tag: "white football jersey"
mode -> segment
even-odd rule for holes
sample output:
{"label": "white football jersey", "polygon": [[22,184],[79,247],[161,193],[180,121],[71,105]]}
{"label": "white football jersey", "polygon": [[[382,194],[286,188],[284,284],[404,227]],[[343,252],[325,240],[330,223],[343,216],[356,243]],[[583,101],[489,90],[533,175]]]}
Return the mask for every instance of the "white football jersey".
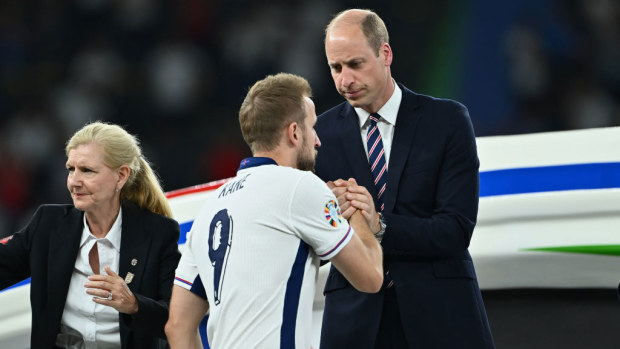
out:
{"label": "white football jersey", "polygon": [[207,201],[194,222],[176,273],[175,283],[208,299],[210,311],[207,327],[208,344],[214,349],[255,348],[310,348],[312,332],[312,307],[320,259],[327,260],[335,256],[350,240],[354,231],[341,215],[337,200],[326,184],[310,172],[279,166],[270,158],[248,158],[243,161],[237,176],[218,189],[212,198]]}

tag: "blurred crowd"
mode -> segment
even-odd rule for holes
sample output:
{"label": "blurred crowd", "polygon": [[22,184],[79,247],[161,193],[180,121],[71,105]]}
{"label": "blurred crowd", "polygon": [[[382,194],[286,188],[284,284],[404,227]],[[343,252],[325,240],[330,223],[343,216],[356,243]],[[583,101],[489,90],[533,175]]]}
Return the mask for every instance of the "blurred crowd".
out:
{"label": "blurred crowd", "polygon": [[548,131],[620,125],[620,4],[613,0],[504,1],[476,0],[466,4],[447,0],[373,1],[286,0],[266,1],[232,0],[25,0],[0,2],[0,238],[21,228],[40,203],[70,203],[66,182],[64,143],[83,124],[96,120],[118,123],[140,138],[145,154],[161,177],[165,191],[233,176],[241,159],[249,154],[238,129],[237,111],[249,85],[268,74],[284,71],[302,75],[311,82],[318,114],[342,100],[334,89],[323,52],[323,28],[333,15],[344,8],[361,6],[374,9],[386,20],[394,53],[393,76],[418,92],[458,100],[468,105],[478,136]]}

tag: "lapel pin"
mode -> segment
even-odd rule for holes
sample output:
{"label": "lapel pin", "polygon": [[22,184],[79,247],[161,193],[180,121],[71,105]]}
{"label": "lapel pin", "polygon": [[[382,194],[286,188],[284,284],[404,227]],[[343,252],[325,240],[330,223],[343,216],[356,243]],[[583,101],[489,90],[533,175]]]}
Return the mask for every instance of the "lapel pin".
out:
{"label": "lapel pin", "polygon": [[138,260],[134,258],[133,260],[132,258],[131,264],[132,266],[136,266],[138,261],[136,261]]}
{"label": "lapel pin", "polygon": [[132,281],[134,277],[134,274],[130,272],[128,272],[125,278],[125,282],[126,284],[130,284]]}

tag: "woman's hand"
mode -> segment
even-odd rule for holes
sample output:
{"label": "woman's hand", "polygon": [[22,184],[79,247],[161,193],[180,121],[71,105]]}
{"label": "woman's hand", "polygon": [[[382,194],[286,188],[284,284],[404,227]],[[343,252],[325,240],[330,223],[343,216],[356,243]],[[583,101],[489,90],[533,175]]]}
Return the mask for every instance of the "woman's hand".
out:
{"label": "woman's hand", "polygon": [[138,303],[136,298],[123,279],[106,265],[105,270],[108,275],[98,274],[100,275],[92,275],[87,278],[90,280],[83,285],[87,288],[86,293],[93,296],[93,301],[100,304],[112,307],[121,313],[132,315],[138,312]]}

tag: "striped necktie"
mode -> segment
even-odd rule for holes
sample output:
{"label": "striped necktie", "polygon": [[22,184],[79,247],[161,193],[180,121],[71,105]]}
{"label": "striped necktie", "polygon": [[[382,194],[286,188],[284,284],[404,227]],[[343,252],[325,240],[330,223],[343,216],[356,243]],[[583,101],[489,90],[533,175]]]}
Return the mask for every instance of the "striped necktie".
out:
{"label": "striped necktie", "polygon": [[367,135],[367,146],[370,166],[378,192],[378,196],[377,196],[381,211],[384,209],[384,204],[382,196],[384,193],[386,188],[387,172],[387,166],[382,139],[379,131],[377,127],[377,123],[381,117],[378,113],[374,113],[370,115],[369,120],[370,124]]}

